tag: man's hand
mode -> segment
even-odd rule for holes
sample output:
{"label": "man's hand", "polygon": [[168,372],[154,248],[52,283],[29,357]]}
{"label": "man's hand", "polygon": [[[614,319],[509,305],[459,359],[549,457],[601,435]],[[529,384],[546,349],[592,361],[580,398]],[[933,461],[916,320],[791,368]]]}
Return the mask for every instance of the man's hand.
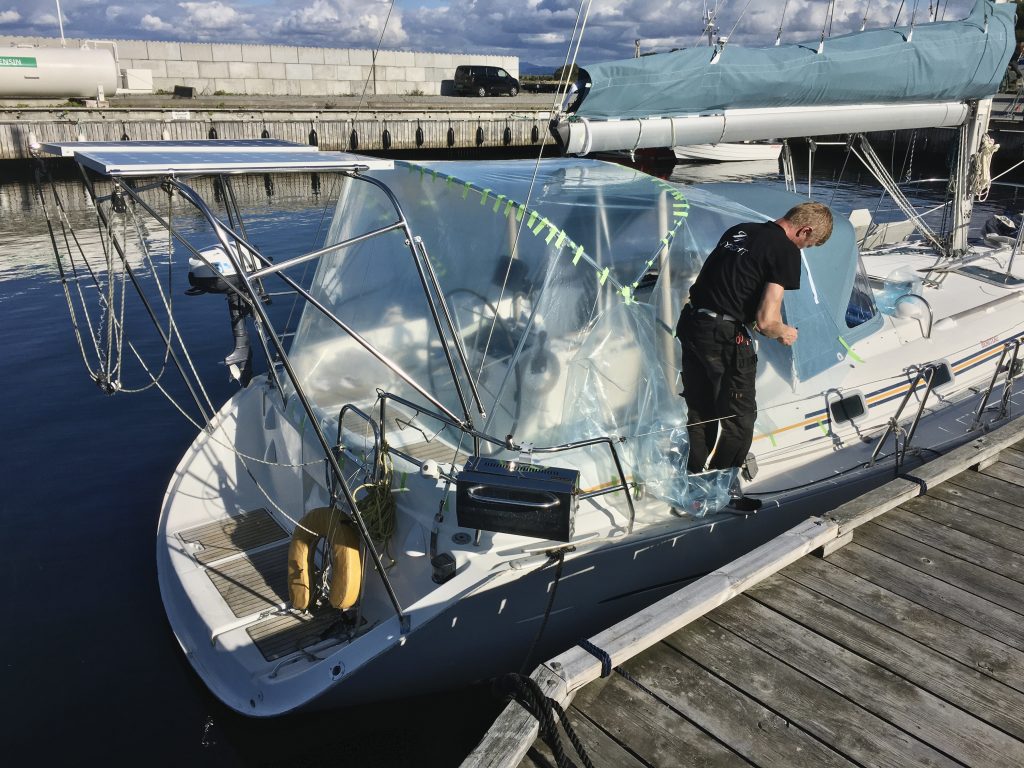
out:
{"label": "man's hand", "polygon": [[770,338],[776,339],[785,346],[792,346],[796,341],[798,334],[797,328],[786,325],[781,319],[781,308],[784,291],[783,286],[773,283],[768,283],[765,288],[761,303],[758,309],[755,329],[760,333]]}

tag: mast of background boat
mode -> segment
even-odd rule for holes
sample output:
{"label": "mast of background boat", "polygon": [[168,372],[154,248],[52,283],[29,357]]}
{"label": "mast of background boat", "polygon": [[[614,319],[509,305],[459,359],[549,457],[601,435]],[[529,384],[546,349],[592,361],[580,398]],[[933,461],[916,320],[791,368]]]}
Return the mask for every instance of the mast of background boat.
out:
{"label": "mast of background boat", "polygon": [[705,0],[702,18],[704,22],[704,32],[707,36],[709,48],[714,45],[714,38],[719,29],[716,22],[718,11],[718,5],[716,0],[715,6],[713,11],[708,9],[707,0]]}

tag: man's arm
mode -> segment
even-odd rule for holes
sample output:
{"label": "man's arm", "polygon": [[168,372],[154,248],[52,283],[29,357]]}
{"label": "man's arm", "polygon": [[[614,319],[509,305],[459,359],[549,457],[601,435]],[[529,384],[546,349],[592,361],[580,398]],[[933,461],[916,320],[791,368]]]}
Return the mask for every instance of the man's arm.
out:
{"label": "man's arm", "polygon": [[756,331],[767,337],[776,339],[785,346],[790,346],[796,341],[798,334],[797,329],[787,325],[782,321],[781,310],[784,289],[782,285],[769,282],[765,287],[760,304],[757,311],[755,326]]}

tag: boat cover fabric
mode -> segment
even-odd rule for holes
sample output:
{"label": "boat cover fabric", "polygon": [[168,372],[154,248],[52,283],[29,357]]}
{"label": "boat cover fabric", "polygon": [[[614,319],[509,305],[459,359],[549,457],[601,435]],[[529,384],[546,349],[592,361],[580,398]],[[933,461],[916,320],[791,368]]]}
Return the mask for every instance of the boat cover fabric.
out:
{"label": "boat cover fabric", "polygon": [[908,27],[869,30],[826,39],[819,55],[817,41],[755,49],[729,44],[713,63],[713,48],[701,47],[599,64],[586,68],[592,84],[576,116],[599,120],[694,115],[731,109],[972,100],[996,94],[1015,46],[1015,4],[979,0],[965,20],[921,24]]}
{"label": "boat cover fabric", "polygon": [[[398,199],[415,235],[421,236],[467,356],[488,417],[469,410],[476,426],[491,436],[549,446],[614,435],[626,437],[624,461],[629,475],[643,477],[647,490],[694,513],[718,505],[730,479],[686,477],[685,406],[678,394],[679,343],[673,336],[676,318],[703,261],[726,229],[743,221],[775,219],[803,197],[743,184],[719,188],[679,187],[633,169],[593,160],[557,158],[535,161],[395,163],[395,170],[372,172]],[[311,286],[311,295],[397,364],[456,415],[463,416],[455,384],[403,232],[395,231],[322,256]],[[765,342],[757,385],[791,392],[796,383],[834,366],[856,340],[869,326],[848,329],[844,319],[858,263],[852,226],[840,220],[829,243],[806,261],[801,290],[787,294],[784,306],[789,322],[801,322],[801,342],[792,349]],[[335,430],[339,408],[347,402],[371,411],[379,388],[420,403],[423,397],[323,317],[313,305],[306,305],[290,353],[293,366],[323,416],[325,427]],[[368,183],[350,179],[339,201],[327,244],[340,242],[395,221],[396,215],[387,197]],[[579,461],[582,488],[606,483],[617,474],[607,444],[585,449],[591,461]],[[659,265],[662,248],[668,248],[669,291]],[[770,414],[766,413],[759,429],[771,432]],[[679,454],[678,468],[664,460],[668,454]],[[458,374],[462,390],[469,393],[465,373]]]}

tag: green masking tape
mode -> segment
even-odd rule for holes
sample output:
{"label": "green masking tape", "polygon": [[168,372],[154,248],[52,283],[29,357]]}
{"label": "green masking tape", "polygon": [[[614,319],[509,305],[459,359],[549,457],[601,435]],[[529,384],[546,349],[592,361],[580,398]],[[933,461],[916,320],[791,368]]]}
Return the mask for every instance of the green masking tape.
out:
{"label": "green masking tape", "polygon": [[482,191],[480,204],[482,205],[489,199],[490,189],[486,189]]}
{"label": "green masking tape", "polygon": [[572,262],[573,266],[577,265],[584,251],[583,245],[578,245],[575,251]]}
{"label": "green masking tape", "polygon": [[501,202],[506,198],[503,194],[497,196],[494,204],[492,210],[496,214],[501,205]]}
{"label": "green masking tape", "polygon": [[550,244],[555,237],[559,232],[558,228],[553,225],[554,224],[549,224],[549,232],[545,240],[546,244]]}
{"label": "green masking tape", "polygon": [[550,223],[545,217],[539,221],[533,229],[533,233],[536,237],[542,229]]}
{"label": "green masking tape", "polygon": [[850,357],[857,363],[864,363],[863,359],[859,357],[850,345],[846,341],[843,337],[839,336],[838,340],[845,349]]}
{"label": "green masking tape", "polygon": [[533,228],[534,223],[537,219],[537,215],[536,211],[531,211],[528,219],[526,223],[527,228]]}
{"label": "green masking tape", "polygon": [[470,182],[466,182],[462,193],[462,199],[466,199],[471,188]]}
{"label": "green masking tape", "polygon": [[610,273],[610,267],[606,267],[598,273],[599,284],[603,286],[607,280]]}
{"label": "green masking tape", "polygon": [[564,231],[560,231],[556,240],[555,247],[560,249],[563,245],[567,237],[566,233]]}

